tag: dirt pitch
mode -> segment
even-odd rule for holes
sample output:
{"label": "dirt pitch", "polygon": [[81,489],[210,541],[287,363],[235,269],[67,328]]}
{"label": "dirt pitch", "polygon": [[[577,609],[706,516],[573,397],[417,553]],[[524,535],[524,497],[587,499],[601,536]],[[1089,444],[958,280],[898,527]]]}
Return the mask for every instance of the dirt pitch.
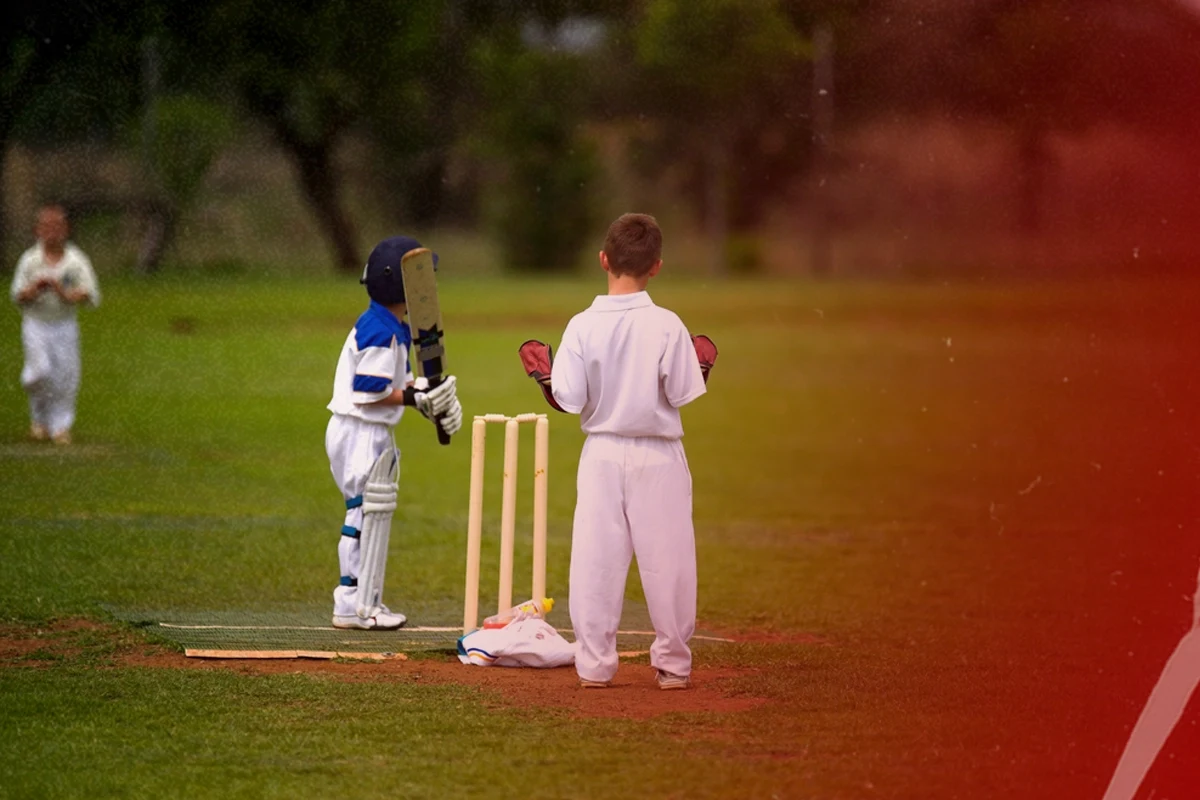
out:
{"label": "dirt pitch", "polygon": [[573,667],[550,669],[520,669],[463,665],[453,655],[424,656],[418,659],[398,657],[378,661],[300,658],[232,659],[190,658],[175,649],[144,642],[125,628],[76,618],[39,626],[0,624],[0,668],[40,668],[87,656],[100,668],[228,670],[250,675],[310,674],[334,676],[347,681],[386,681],[415,684],[455,684],[483,689],[496,706],[567,709],[572,716],[645,719],[671,713],[737,713],[763,705],[767,699],[732,692],[727,688],[734,679],[752,674],[754,670],[721,668],[698,669],[689,690],[665,692],[657,688],[652,667],[623,661],[612,688],[582,690]]}

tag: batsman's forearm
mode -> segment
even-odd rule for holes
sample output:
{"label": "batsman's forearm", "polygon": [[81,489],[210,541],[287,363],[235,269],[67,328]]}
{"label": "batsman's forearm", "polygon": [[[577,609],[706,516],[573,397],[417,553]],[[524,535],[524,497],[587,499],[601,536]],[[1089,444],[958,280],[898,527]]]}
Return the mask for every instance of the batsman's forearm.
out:
{"label": "batsman's forearm", "polygon": [[409,406],[416,406],[415,396],[416,392],[414,384],[411,382],[402,389],[394,388],[390,394],[371,403],[371,405],[392,406],[400,405]]}
{"label": "batsman's forearm", "polygon": [[370,405],[388,406],[407,405],[414,405],[406,400],[411,391],[411,387],[408,389],[403,390],[399,389],[393,389],[391,393],[377,400],[373,401]]}

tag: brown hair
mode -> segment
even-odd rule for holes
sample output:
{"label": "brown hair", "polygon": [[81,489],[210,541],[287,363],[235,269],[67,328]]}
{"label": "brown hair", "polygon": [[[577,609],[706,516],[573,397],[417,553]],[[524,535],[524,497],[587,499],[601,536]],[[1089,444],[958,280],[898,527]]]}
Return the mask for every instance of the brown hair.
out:
{"label": "brown hair", "polygon": [[639,278],[647,275],[661,258],[662,234],[655,218],[646,214],[628,213],[622,215],[611,224],[606,235],[603,248],[612,274],[617,276],[628,275]]}

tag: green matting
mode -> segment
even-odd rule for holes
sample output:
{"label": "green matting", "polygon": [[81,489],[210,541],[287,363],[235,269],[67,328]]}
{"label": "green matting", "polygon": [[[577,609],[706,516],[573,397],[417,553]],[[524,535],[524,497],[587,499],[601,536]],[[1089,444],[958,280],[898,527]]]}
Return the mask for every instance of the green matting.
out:
{"label": "green matting", "polygon": [[[331,626],[331,609],[312,607],[266,610],[163,610],[104,607],[116,619],[133,625],[156,637],[170,641],[188,650],[253,651],[310,651],[377,654],[419,651],[454,650],[461,634],[462,614],[461,603],[445,602],[392,609],[408,616],[407,626],[395,631],[371,631],[336,629]],[[647,649],[654,638],[645,604],[625,601],[617,648],[624,650]],[[565,596],[546,619],[569,640],[573,640]],[[697,630],[696,641],[731,641]]]}

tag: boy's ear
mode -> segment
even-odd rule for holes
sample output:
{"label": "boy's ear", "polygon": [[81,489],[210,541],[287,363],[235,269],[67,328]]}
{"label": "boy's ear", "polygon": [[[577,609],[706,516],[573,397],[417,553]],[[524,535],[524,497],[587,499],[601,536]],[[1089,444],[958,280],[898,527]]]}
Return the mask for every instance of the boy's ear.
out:
{"label": "boy's ear", "polygon": [[661,268],[663,263],[660,258],[651,268],[648,273],[648,277],[653,277],[657,275]]}
{"label": "boy's ear", "polygon": [[605,252],[602,249],[599,253],[599,259],[602,267],[606,272],[610,272],[610,266]]}

